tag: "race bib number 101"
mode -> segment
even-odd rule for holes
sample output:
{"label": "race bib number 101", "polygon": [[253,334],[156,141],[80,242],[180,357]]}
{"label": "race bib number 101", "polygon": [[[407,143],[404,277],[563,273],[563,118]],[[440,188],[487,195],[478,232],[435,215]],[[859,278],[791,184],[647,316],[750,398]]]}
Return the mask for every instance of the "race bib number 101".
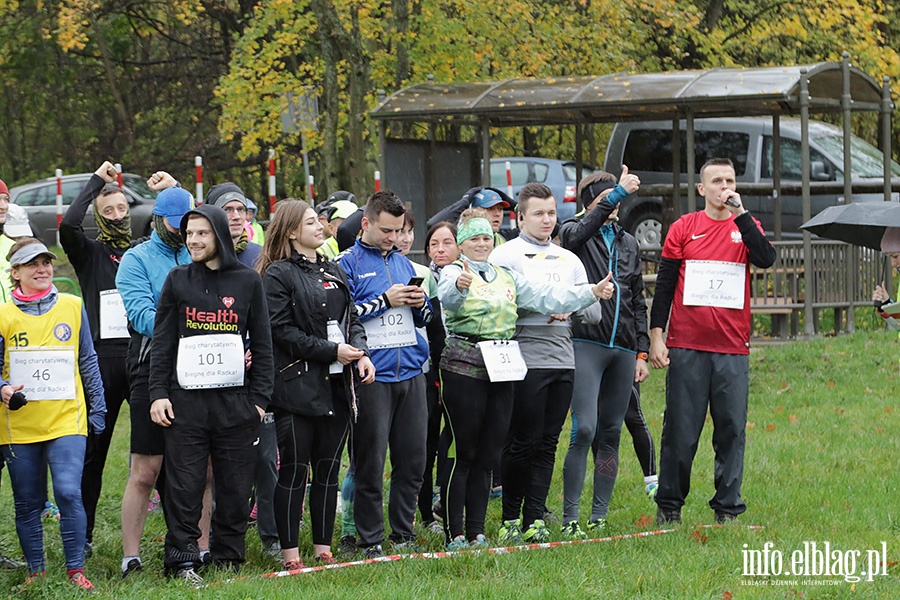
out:
{"label": "race bib number 101", "polygon": [[208,334],[181,338],[179,342],[176,366],[176,373],[179,386],[184,389],[204,389],[242,386],[244,382],[244,348],[241,336],[234,334]]}

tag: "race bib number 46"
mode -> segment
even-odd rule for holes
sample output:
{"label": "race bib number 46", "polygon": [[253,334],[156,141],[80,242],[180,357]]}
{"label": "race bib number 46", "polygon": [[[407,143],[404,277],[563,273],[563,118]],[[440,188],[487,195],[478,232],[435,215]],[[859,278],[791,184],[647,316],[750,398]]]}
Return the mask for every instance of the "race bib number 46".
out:
{"label": "race bib number 46", "polygon": [[417,341],[411,309],[407,306],[387,310],[380,315],[364,322],[367,338],[369,350],[410,346],[416,345]]}
{"label": "race bib number 46", "polygon": [[21,390],[29,401],[36,400],[72,400],[76,398],[75,372],[76,362],[74,350],[70,348],[58,349],[43,347],[34,347],[26,349],[9,349],[10,365],[10,382],[15,385],[23,384],[25,387]]}
{"label": "race bib number 46", "polygon": [[177,382],[182,389],[205,389],[242,386],[244,382],[244,350],[241,336],[234,334],[210,334],[180,338],[176,364]]}
{"label": "race bib number 46", "polygon": [[743,309],[745,301],[746,265],[742,263],[738,263],[719,261],[709,261],[687,260],[685,264],[685,270],[683,304],[687,306],[705,306],[736,309]]}

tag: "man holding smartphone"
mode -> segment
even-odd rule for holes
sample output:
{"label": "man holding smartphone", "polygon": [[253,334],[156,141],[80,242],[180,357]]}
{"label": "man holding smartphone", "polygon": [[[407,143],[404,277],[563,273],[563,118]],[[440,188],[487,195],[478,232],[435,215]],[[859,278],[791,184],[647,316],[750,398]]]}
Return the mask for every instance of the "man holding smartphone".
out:
{"label": "man holding smartphone", "polygon": [[413,265],[396,247],[397,236],[403,231],[405,209],[396,193],[386,190],[370,196],[364,212],[361,238],[336,258],[346,272],[358,314],[365,328],[372,361],[376,368],[376,382],[359,390],[359,414],[352,433],[353,453],[356,466],[356,483],[354,511],[359,547],[364,549],[367,558],[383,556],[384,527],[382,497],[384,465],[389,444],[392,458],[389,517],[392,530],[390,538],[397,550],[413,550],[415,537],[413,526],[417,496],[422,483],[426,452],[427,412],[423,366],[428,356],[428,346],[415,327],[425,327],[432,317],[431,305],[420,285],[410,285],[416,275]]}

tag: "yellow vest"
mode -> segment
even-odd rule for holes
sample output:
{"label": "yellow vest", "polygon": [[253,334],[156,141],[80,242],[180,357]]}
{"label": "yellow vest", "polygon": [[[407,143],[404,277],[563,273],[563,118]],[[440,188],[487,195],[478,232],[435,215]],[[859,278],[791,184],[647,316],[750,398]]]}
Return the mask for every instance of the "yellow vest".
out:
{"label": "yellow vest", "polygon": [[[86,405],[78,364],[82,306],[81,299],[67,294],[59,294],[55,306],[44,315],[27,315],[12,302],[0,305],[0,333],[5,343],[2,376],[13,385],[26,384],[23,390],[29,402],[16,412],[5,409],[6,423],[0,425],[0,444],[20,444],[42,442],[69,435],[87,435]],[[70,364],[74,370],[74,389],[69,385],[73,397],[45,400],[33,400],[39,386],[55,383],[51,375],[62,371],[66,376]],[[18,361],[24,364],[18,381],[10,381],[11,351],[25,358]],[[38,348],[54,352],[55,362],[45,362],[48,354],[40,352]],[[65,366],[61,368],[62,357],[65,357]]]}

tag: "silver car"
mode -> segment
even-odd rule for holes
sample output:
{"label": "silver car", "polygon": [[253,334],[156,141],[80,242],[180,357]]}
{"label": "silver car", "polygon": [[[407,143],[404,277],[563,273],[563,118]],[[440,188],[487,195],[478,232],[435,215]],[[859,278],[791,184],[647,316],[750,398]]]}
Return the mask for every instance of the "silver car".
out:
{"label": "silver car", "polygon": [[[51,177],[32,183],[10,188],[10,202],[22,206],[26,209],[34,235],[49,246],[57,244],[56,177]],[[153,209],[157,192],[150,189],[146,183],[146,178],[130,173],[123,173],[123,190],[130,207],[132,227],[132,238],[137,239],[149,235],[151,231]],[[79,194],[91,176],[92,172],[62,176],[63,214]],[[86,234],[90,237],[95,237],[98,231],[92,213],[89,209],[82,224]]]}

